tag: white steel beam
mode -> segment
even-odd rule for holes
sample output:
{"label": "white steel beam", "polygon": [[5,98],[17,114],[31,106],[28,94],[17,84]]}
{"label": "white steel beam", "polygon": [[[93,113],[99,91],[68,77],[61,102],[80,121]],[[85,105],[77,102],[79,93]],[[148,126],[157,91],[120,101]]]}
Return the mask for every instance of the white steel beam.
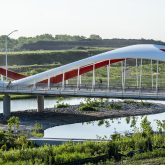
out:
{"label": "white steel beam", "polygon": [[124,77],[123,88],[125,89],[126,76],[126,71],[127,65],[126,60],[125,58],[124,65]]}
{"label": "white steel beam", "polygon": [[139,85],[138,78],[138,59],[136,57],[136,81],[137,89]]}
{"label": "white steel beam", "polygon": [[93,64],[93,74],[92,85],[92,89],[94,89],[95,85],[95,64]]}
{"label": "white steel beam", "polygon": [[77,79],[77,89],[78,91],[80,80],[80,74],[79,76],[80,72],[79,74],[80,70],[80,68],[78,68]]}
{"label": "white steel beam", "polygon": [[142,86],[142,67],[143,65],[142,60],[144,59],[141,58],[140,73],[140,90]]}
{"label": "white steel beam", "polygon": [[159,68],[159,61],[157,59],[157,68],[156,81],[156,90],[158,93],[158,80]]}
{"label": "white steel beam", "polygon": [[153,62],[151,58],[151,78],[152,88],[153,90]]}
{"label": "white steel beam", "polygon": [[63,74],[62,79],[62,89],[66,88],[65,87],[65,73],[63,72],[62,76]]}
{"label": "white steel beam", "polygon": [[50,78],[48,78],[48,89],[50,89]]}
{"label": "white steel beam", "polygon": [[110,82],[110,61],[109,59],[109,64],[107,66],[107,87],[109,90]]}

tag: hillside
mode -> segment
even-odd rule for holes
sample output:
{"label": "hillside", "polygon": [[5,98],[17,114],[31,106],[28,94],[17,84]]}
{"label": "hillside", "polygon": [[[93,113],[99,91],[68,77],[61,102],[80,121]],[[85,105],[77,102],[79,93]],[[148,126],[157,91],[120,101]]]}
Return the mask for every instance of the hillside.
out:
{"label": "hillside", "polygon": [[[22,36],[17,39],[8,38],[8,49],[11,51],[21,51],[28,50],[26,51],[35,50],[59,50],[78,49],[85,49],[91,47],[109,47],[116,48],[137,44],[158,44],[165,45],[163,41],[150,40],[144,39],[119,39],[115,38],[111,39],[104,39],[102,38],[98,35],[93,34],[88,37],[82,36],[60,35],[56,35],[54,36],[50,34],[44,34],[33,37],[26,37]],[[0,36],[0,50],[1,52],[5,51],[5,42],[6,36],[2,35],[4,36]]]}
{"label": "hillside", "polygon": [[[71,50],[73,49],[67,50],[47,50],[29,51],[25,51],[9,52],[8,55],[8,64],[11,65],[32,65],[36,64],[38,65],[53,64],[57,64],[62,65],[75,61],[95,55],[112,49],[113,48],[89,48],[90,49]],[[6,53],[2,52],[0,54],[0,65],[5,65],[5,54]]]}
{"label": "hillside", "polygon": [[150,40],[140,39],[142,40],[132,39],[106,39],[96,40],[84,39],[86,40],[74,41],[40,41],[33,43],[25,44],[19,49],[24,50],[57,50],[74,49],[81,49],[84,47],[111,47],[115,48],[122,47],[130,45],[139,44],[156,44],[165,45],[165,43],[160,41]]}

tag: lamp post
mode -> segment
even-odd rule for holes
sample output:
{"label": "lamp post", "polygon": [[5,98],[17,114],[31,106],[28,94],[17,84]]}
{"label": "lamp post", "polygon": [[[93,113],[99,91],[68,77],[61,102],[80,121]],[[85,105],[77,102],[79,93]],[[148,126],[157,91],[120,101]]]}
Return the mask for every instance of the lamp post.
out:
{"label": "lamp post", "polygon": [[6,34],[5,45],[6,59],[6,80],[7,82],[8,74],[8,70],[7,72],[8,68],[8,60],[7,56],[8,52],[8,37],[13,33],[18,31],[19,30],[15,30],[11,32],[7,35]]}

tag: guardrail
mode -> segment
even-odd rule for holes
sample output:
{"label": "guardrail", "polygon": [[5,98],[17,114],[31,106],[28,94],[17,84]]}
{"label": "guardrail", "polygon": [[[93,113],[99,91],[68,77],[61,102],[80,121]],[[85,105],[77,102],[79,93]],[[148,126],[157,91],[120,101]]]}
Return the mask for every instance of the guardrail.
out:
{"label": "guardrail", "polygon": [[5,93],[24,94],[34,94],[39,95],[37,94],[46,95],[61,95],[76,96],[80,96],[103,97],[122,98],[141,98],[146,99],[144,98],[153,99],[165,99],[165,88],[158,88],[157,90],[150,88],[140,88],[142,89],[135,87],[127,87],[123,89],[120,87],[116,87],[110,86],[108,89],[105,85],[99,86],[101,85],[98,85],[92,88],[92,86],[90,85],[82,85],[77,88],[77,85],[73,84],[69,85],[65,85],[65,87],[64,88],[59,85],[55,85],[48,87],[42,84],[37,84],[37,86],[32,86],[28,87],[20,86],[0,87],[0,93]]}

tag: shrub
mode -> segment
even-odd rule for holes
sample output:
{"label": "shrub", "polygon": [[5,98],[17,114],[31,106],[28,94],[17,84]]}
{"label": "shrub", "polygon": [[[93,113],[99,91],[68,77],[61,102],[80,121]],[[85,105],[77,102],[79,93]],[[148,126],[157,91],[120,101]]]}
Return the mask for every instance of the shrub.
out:
{"label": "shrub", "polygon": [[111,103],[109,106],[108,104],[108,107],[110,110],[116,109],[114,110],[120,110],[122,107],[122,105],[118,103],[113,103],[115,102]]}
{"label": "shrub", "polygon": [[82,105],[79,107],[80,112],[81,111],[95,111],[98,110],[94,107],[90,105],[86,104]]}
{"label": "shrub", "polygon": [[61,103],[60,105],[60,103],[56,105],[56,108],[65,108],[69,107],[69,104],[65,103]]}
{"label": "shrub", "polygon": [[61,97],[59,97],[56,102],[56,106],[54,107],[59,108],[64,108],[69,107],[69,104],[62,102],[64,99]]}
{"label": "shrub", "polygon": [[20,120],[19,117],[13,116],[12,117],[11,116],[7,122],[8,123],[9,131],[13,130],[12,129],[13,127],[14,131],[16,127],[18,129],[20,124]]}
{"label": "shrub", "polygon": [[32,133],[32,136],[37,137],[43,137],[44,133],[43,135],[43,128],[41,124],[37,122],[36,122],[33,127],[32,131],[31,135]]}

